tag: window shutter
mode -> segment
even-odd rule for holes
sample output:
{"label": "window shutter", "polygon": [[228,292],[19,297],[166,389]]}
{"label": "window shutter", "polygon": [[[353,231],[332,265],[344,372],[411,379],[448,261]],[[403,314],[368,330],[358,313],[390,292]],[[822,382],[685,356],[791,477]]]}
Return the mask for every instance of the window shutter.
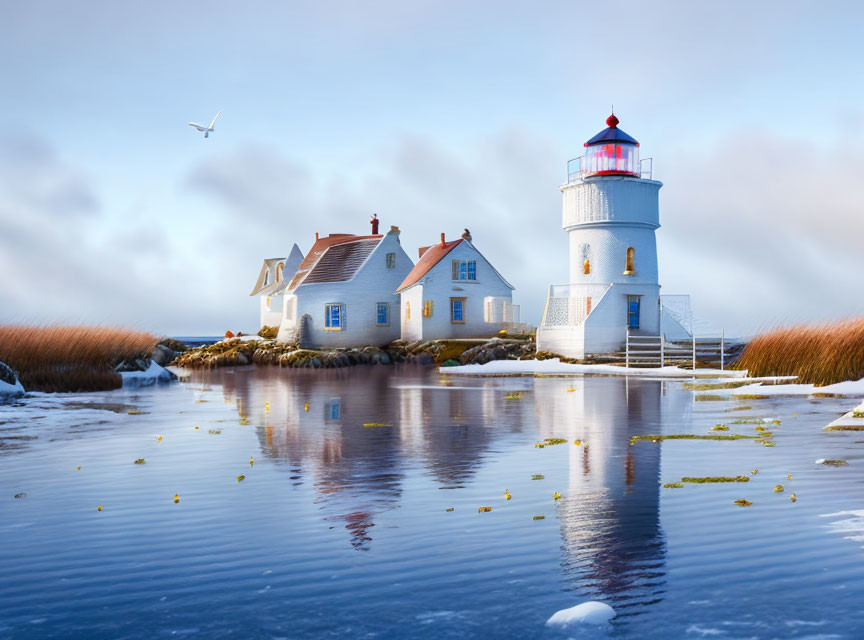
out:
{"label": "window shutter", "polygon": [[453,259],[452,264],[452,278],[453,280],[457,280],[459,276],[458,270],[459,268],[459,261]]}

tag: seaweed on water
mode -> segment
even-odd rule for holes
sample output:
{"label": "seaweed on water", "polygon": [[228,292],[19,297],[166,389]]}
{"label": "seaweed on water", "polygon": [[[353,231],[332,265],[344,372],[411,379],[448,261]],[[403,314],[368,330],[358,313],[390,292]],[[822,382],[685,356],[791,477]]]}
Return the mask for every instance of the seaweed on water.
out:
{"label": "seaweed on water", "polygon": [[823,431],[864,431],[864,425],[836,425],[832,426],[827,426],[823,428]]}
{"label": "seaweed on water", "polygon": [[222,430],[220,429],[212,429],[208,430],[208,432],[209,434],[218,435],[222,433]]}
{"label": "seaweed on water", "polygon": [[506,395],[505,394],[505,399],[510,400],[517,400],[522,398],[522,392],[514,392]]}
{"label": "seaweed on water", "polygon": [[739,440],[758,440],[761,436],[756,436],[736,434],[703,435],[689,434],[670,434],[666,435],[644,435],[632,436],[630,439],[630,445],[640,441],[647,441],[656,442],[664,440],[720,440],[724,441]]}
{"label": "seaweed on water", "polygon": [[139,458],[134,461],[134,464],[145,464],[146,462],[144,458]]}
{"label": "seaweed on water", "polygon": [[681,488],[685,487],[683,486],[685,485],[679,482],[673,482],[675,483],[670,483],[662,484],[663,488],[674,489]]}
{"label": "seaweed on water", "polygon": [[388,427],[392,427],[393,425],[389,423],[381,423],[371,422],[369,423],[364,423],[362,426],[365,428]]}
{"label": "seaweed on water", "polygon": [[533,474],[531,478],[533,480],[541,480],[545,478],[545,476],[541,474]]}
{"label": "seaweed on water", "polygon": [[739,475],[734,477],[728,476],[702,477],[681,477],[681,483],[694,483],[698,484],[711,483],[748,482],[750,481],[750,476],[743,476]]}
{"label": "seaweed on water", "polygon": [[750,501],[745,499],[738,499],[734,501],[734,504],[740,506],[750,506],[754,503]]}
{"label": "seaweed on water", "polygon": [[446,512],[453,512],[455,508],[453,507],[451,507],[446,509]]}
{"label": "seaweed on water", "polygon": [[734,381],[711,383],[693,383],[687,382],[683,383],[682,388],[689,390],[716,390],[733,389],[752,384],[752,382],[748,380],[744,380],[742,381]]}
{"label": "seaweed on water", "polygon": [[757,400],[770,399],[771,396],[763,394],[737,394],[735,397],[740,400]]}
{"label": "seaweed on water", "polygon": [[718,424],[709,429],[712,431],[729,431],[729,427],[726,425],[722,424]]}
{"label": "seaweed on water", "polygon": [[782,484],[778,484],[774,486],[773,491],[776,493],[781,493],[785,490]]}
{"label": "seaweed on water", "polygon": [[534,515],[532,519],[536,521],[537,520],[541,520],[545,519],[545,515]]}
{"label": "seaweed on water", "polygon": [[563,438],[545,438],[543,442],[546,445],[553,445],[564,444],[568,441]]}
{"label": "seaweed on water", "polygon": [[489,512],[493,511],[491,506],[482,506],[478,508],[478,513]]}
{"label": "seaweed on water", "polygon": [[836,467],[847,466],[848,462],[843,459],[820,459],[816,460],[816,464],[820,464],[828,466],[832,466]]}
{"label": "seaweed on water", "polygon": [[702,394],[695,396],[695,401],[727,401],[731,399],[729,396],[718,395],[712,394]]}

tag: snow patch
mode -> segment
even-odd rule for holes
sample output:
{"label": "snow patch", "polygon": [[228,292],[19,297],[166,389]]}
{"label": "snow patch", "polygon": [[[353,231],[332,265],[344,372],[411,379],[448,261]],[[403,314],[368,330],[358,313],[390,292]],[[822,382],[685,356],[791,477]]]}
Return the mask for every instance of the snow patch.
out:
{"label": "snow patch", "polygon": [[729,391],[731,395],[746,395],[750,394],[767,395],[811,395],[815,393],[827,393],[843,395],[864,396],[864,379],[854,381],[847,381],[817,388],[814,384],[795,384],[765,385],[758,383],[737,388]]}
{"label": "snow patch", "polygon": [[847,534],[842,537],[857,542],[864,542],[864,510],[852,510],[826,514],[821,514],[820,517],[831,518],[843,518],[834,522],[830,523],[829,527],[834,533]]}
{"label": "snow patch", "polygon": [[[576,364],[562,363],[557,357],[545,360],[497,360],[482,364],[474,364],[439,368],[439,372],[447,374],[470,375],[525,375],[544,374],[548,375],[569,374],[598,374],[628,376],[644,376],[662,378],[694,378],[693,371],[670,366],[657,368],[645,368],[627,367],[604,364]],[[698,369],[698,377],[731,377],[740,378],[746,376],[746,371],[724,371],[713,369]]]}
{"label": "snow patch", "polygon": [[157,363],[151,361],[150,365],[146,371],[140,371],[120,372],[119,374],[122,378],[122,387],[139,387],[152,386],[158,383],[167,383],[177,379],[175,375]]}
{"label": "snow patch", "polygon": [[546,623],[547,626],[553,626],[566,627],[572,624],[578,624],[601,625],[609,622],[616,614],[613,608],[605,603],[594,601],[588,601],[567,609],[560,610],[551,616]]}
{"label": "snow patch", "polygon": [[25,392],[23,385],[16,378],[15,384],[13,385],[3,381],[0,381],[0,399],[5,399],[18,397],[22,396]]}

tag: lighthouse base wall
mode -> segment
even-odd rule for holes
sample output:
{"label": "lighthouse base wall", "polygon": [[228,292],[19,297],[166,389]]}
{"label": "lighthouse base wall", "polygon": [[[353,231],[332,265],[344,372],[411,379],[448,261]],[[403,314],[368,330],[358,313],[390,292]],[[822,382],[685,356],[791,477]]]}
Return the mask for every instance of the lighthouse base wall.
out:
{"label": "lighthouse base wall", "polygon": [[537,349],[576,359],[583,359],[589,356],[622,352],[625,348],[629,322],[629,303],[634,300],[639,301],[639,328],[630,328],[630,334],[658,336],[660,331],[659,285],[614,284],[580,324],[569,326],[540,326],[537,335]]}

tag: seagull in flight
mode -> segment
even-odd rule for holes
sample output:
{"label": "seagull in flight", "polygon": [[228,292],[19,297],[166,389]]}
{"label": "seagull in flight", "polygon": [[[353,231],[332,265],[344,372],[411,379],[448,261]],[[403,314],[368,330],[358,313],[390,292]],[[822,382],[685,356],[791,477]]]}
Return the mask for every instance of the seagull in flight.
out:
{"label": "seagull in flight", "polygon": [[207,138],[209,137],[209,133],[214,131],[214,125],[216,120],[222,112],[222,110],[219,110],[210,123],[209,126],[202,125],[194,122],[189,122],[188,124],[194,127],[199,131],[205,133],[204,137]]}

